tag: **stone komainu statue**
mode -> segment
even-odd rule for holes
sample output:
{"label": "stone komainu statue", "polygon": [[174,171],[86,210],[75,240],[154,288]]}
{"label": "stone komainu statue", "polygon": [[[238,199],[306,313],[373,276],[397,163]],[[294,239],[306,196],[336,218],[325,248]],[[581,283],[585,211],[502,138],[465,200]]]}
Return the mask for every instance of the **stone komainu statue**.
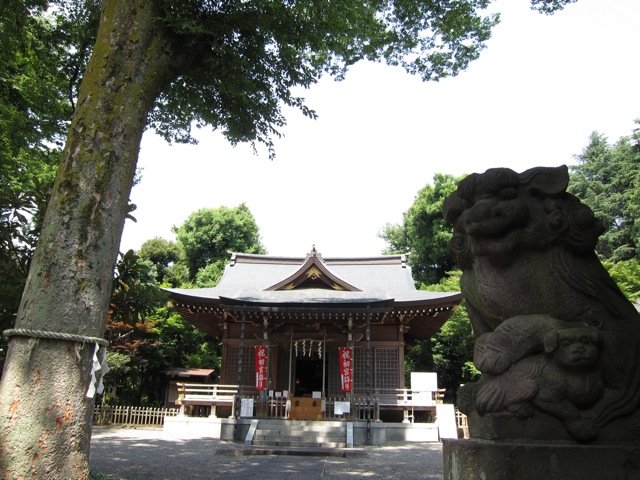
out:
{"label": "stone komainu statue", "polygon": [[569,177],[567,167],[534,168],[519,174],[507,168],[498,168],[466,177],[444,204],[445,218],[454,225],[454,233],[449,246],[463,272],[461,285],[476,339],[474,362],[482,374],[480,381],[462,387],[458,395],[460,409],[470,416],[471,437],[494,439],[522,438],[575,440],[585,442],[640,441],[640,316],[632,304],[625,298],[596,257],[593,247],[604,229],[588,207],[566,191]]}

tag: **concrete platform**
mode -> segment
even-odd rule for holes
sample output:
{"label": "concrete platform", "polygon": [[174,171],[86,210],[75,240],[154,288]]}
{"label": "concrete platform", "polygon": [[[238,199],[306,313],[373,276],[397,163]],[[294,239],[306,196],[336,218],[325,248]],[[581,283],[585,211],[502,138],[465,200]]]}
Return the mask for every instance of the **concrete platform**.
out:
{"label": "concrete platform", "polygon": [[[440,441],[438,423],[395,423],[356,421],[350,422],[353,426],[353,446],[376,445],[384,445],[391,442],[435,442]],[[252,419],[243,419],[177,416],[175,417],[166,417],[163,430],[167,434],[177,437],[192,438],[196,437],[216,439],[239,442],[244,442],[251,426]],[[304,421],[269,419],[260,419],[259,424],[269,424],[271,429],[277,425],[281,425],[281,431],[294,430],[297,426],[309,431],[317,430],[322,432],[333,425],[338,430],[343,431],[347,422],[335,421]],[[287,439],[282,438],[281,446]]]}

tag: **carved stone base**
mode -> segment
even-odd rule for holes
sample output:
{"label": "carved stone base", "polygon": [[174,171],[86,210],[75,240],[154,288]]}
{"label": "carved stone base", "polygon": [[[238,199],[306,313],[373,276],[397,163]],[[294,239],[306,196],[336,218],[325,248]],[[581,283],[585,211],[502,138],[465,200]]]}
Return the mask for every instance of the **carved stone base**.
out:
{"label": "carved stone base", "polygon": [[541,443],[493,442],[470,439],[472,440],[443,440],[444,470],[444,480],[555,480],[616,479],[640,479],[640,443],[601,445],[581,445],[561,443]]}
{"label": "carved stone base", "polygon": [[525,438],[531,441],[544,443],[548,442],[565,441],[569,443],[576,443],[570,435],[560,420],[554,417],[538,412],[534,418],[520,419],[508,413],[498,413],[481,416],[472,411],[468,417],[470,437],[482,441],[499,441],[507,439]]}
{"label": "carved stone base", "polygon": [[[468,416],[470,438],[482,441],[507,441],[514,439],[524,438],[531,442],[535,442],[544,444],[548,442],[557,443],[578,443],[568,432],[565,425],[557,418],[538,411],[534,417],[521,419],[507,413],[488,414],[481,416],[472,411]],[[598,437],[588,444],[593,445],[608,445],[622,443],[640,443],[640,410],[628,416],[613,420],[599,431]]]}

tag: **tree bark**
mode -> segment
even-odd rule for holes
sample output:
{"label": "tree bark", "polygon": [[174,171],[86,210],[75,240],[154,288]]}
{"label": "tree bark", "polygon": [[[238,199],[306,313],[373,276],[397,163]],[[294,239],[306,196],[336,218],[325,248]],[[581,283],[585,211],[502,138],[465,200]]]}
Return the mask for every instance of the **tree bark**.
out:
{"label": "tree bark", "polygon": [[[104,0],[97,41],[83,79],[62,159],[17,317],[16,327],[99,337],[104,334],[113,274],[142,136],[149,111],[161,90],[176,77],[182,67],[179,45],[157,20],[161,15],[157,0]],[[0,468],[5,478],[70,479],[89,478],[88,460],[91,425],[92,401],[86,398],[90,377],[94,345],[64,341],[13,336],[11,340],[0,391]]]}

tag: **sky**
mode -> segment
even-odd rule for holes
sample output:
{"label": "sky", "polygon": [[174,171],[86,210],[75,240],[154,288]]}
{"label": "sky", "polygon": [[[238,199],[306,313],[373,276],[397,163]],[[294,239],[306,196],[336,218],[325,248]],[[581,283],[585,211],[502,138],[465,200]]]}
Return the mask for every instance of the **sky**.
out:
{"label": "sky", "polygon": [[257,221],[263,245],[270,255],[303,256],[314,246],[325,257],[379,255],[387,244],[377,235],[387,223],[398,224],[421,188],[432,184],[435,173],[458,175],[481,172],[493,167],[508,167],[519,172],[537,166],[573,165],[595,130],[613,142],[632,133],[635,119],[640,117],[640,64],[637,60],[640,43],[640,0],[580,0],[550,17],[531,11],[526,0],[497,0],[489,10],[501,12],[501,20],[481,56],[456,77],[426,83],[398,68],[372,63],[356,64],[341,83],[327,77],[309,89],[298,92],[320,116],[314,121],[293,110],[285,110],[288,124],[282,131],[283,138],[275,141],[276,160],[269,160],[267,150],[258,148],[257,156],[248,143],[232,147],[220,133],[203,129],[197,132],[198,145],[169,145],[150,130],[143,137],[138,165],[142,180],[131,192],[137,223],[126,220],[120,251],[140,248],[143,242],[156,236],[175,241],[172,226],[180,226],[193,211],[205,208],[246,204]]}

